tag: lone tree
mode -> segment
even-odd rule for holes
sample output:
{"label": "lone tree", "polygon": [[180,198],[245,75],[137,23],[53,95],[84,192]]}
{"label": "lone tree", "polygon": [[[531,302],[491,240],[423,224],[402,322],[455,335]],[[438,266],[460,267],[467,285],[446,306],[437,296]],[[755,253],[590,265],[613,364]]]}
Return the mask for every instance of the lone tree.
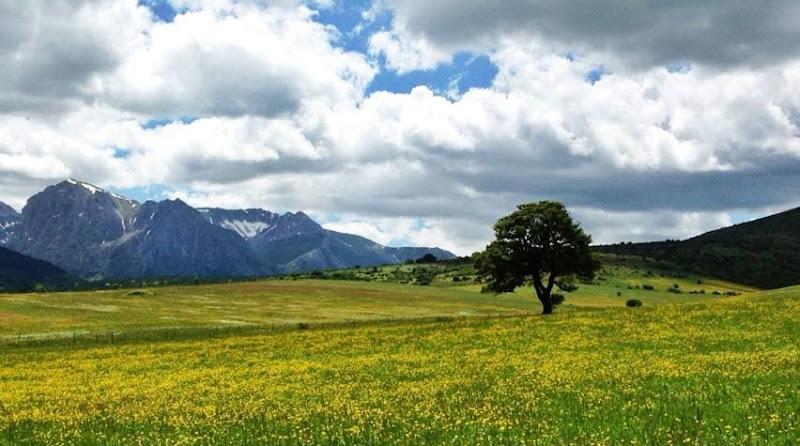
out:
{"label": "lone tree", "polygon": [[574,275],[586,279],[592,279],[600,264],[592,257],[589,247],[591,239],[571,217],[562,203],[553,201],[542,201],[537,203],[521,204],[516,211],[498,220],[494,227],[496,239],[489,244],[484,252],[476,254],[475,261],[479,276],[486,283],[482,291],[495,293],[512,292],[518,287],[531,282],[543,307],[543,314],[551,314],[553,310],[552,289],[559,279]]}

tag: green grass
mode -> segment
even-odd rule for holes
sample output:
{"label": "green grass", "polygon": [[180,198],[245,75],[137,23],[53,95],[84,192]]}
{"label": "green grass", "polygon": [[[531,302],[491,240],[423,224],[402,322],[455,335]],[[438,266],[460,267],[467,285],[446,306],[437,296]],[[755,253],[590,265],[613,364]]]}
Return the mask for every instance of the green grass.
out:
{"label": "green grass", "polygon": [[34,294],[0,295],[0,344],[14,344],[51,338],[96,338],[106,340],[115,332],[118,340],[124,336],[153,336],[159,332],[168,337],[170,332],[193,331],[249,331],[310,325],[389,320],[448,318],[500,315],[516,315],[540,312],[538,302],[522,295],[499,297],[482,294],[467,288],[418,287],[400,284],[303,280],[271,280],[226,284],[152,288],[139,293],[128,290]]}
{"label": "green grass", "polygon": [[794,445],[800,441],[800,288],[680,305],[564,311],[554,315],[321,328],[199,339],[75,347],[52,345],[5,349],[0,358],[0,444],[360,444],[755,444]]}
{"label": "green grass", "polygon": [[[282,279],[214,285],[150,287],[146,289],[0,296],[0,445],[267,444],[755,444],[795,445],[800,439],[800,287],[761,292],[734,284],[683,274],[655,261],[607,256],[597,280],[580,286],[552,316],[538,316],[541,309],[530,288],[499,296],[482,294],[474,281],[454,283],[451,276],[470,276],[469,266],[438,266],[432,286],[394,283],[368,277],[381,271],[358,269],[359,281]],[[642,308],[625,308],[630,297],[644,301]],[[681,294],[666,291],[677,284]],[[419,266],[402,266],[409,273]]]}
{"label": "green grass", "polygon": [[[146,289],[0,295],[0,345],[48,342],[53,339],[74,342],[90,340],[108,342],[131,338],[164,339],[283,329],[309,326],[399,320],[520,315],[540,313],[541,307],[531,287],[520,288],[515,293],[499,295],[482,294],[480,285],[475,282],[471,265],[448,263],[433,265],[408,265],[323,272],[329,276],[342,276],[358,279],[353,281],[286,278],[224,284],[151,287]],[[603,269],[591,284],[580,284],[577,292],[565,293],[566,301],[558,311],[571,311],[585,307],[623,307],[629,298],[640,299],[645,306],[705,301],[722,298],[726,293],[748,293],[754,289],[729,283],[673,273],[659,263],[606,255]],[[394,282],[416,274],[414,271],[430,270],[435,278],[431,286],[419,286]],[[667,289],[677,283],[682,294],[669,293]],[[643,290],[642,285],[654,286],[654,291]],[[705,294],[689,294],[696,290],[703,290]],[[453,282],[453,276],[466,279]]]}

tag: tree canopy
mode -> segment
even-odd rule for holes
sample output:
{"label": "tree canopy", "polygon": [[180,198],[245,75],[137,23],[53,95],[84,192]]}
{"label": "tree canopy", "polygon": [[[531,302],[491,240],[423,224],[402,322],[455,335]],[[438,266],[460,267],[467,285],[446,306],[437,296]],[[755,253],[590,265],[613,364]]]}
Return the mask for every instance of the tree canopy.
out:
{"label": "tree canopy", "polygon": [[532,284],[543,307],[543,314],[549,314],[553,312],[552,289],[559,279],[574,275],[583,278],[591,278],[600,265],[590,253],[591,236],[587,234],[574,222],[562,203],[553,201],[542,201],[537,203],[520,204],[513,213],[499,219],[494,227],[496,239],[487,246],[485,251],[476,255],[475,261],[478,272],[485,284],[482,291],[496,293],[513,292],[516,288],[526,284]]}

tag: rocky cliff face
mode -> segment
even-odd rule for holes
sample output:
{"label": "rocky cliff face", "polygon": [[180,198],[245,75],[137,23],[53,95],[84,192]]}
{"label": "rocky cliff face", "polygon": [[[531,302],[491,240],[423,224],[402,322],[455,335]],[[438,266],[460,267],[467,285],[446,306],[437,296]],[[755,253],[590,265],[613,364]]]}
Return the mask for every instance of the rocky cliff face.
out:
{"label": "rocky cliff face", "polygon": [[210,224],[201,213],[180,200],[157,202],[149,201],[143,204],[135,215],[131,231],[112,249],[104,276],[109,277],[199,276],[204,277],[240,277],[266,274],[270,271],[263,267],[242,238],[232,231]]}
{"label": "rocky cliff face", "polygon": [[23,209],[20,227],[10,238],[8,246],[24,254],[50,262],[72,273],[87,277],[101,275],[107,266],[108,245],[124,236],[130,227],[138,204],[85,183],[69,180],[49,187],[30,198]]}

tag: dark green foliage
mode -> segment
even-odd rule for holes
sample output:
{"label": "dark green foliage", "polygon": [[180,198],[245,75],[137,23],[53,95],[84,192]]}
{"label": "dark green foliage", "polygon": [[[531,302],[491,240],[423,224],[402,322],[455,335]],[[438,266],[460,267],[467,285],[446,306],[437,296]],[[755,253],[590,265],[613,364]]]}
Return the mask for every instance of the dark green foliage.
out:
{"label": "dark green foliage", "polygon": [[414,278],[416,284],[425,286],[430,285],[433,281],[435,277],[435,271],[431,268],[420,267],[413,270]]}
{"label": "dark green foliage", "polygon": [[551,296],[552,305],[555,306],[562,304],[565,300],[565,296],[562,294],[556,293],[552,293]]}
{"label": "dark green foliage", "polygon": [[436,256],[430,253],[426,253],[426,254],[416,260],[417,265],[418,264],[425,264],[436,263],[438,260]]}
{"label": "dark green foliage", "polygon": [[512,292],[518,287],[529,283],[533,285],[537,295],[543,306],[543,314],[552,314],[553,307],[551,292],[558,278],[573,275],[590,279],[599,268],[599,263],[591,254],[589,248],[591,237],[574,222],[562,203],[551,201],[519,205],[516,211],[498,220],[494,227],[496,239],[488,245],[485,251],[475,255],[475,264],[479,277],[486,283],[482,291],[498,293]]}
{"label": "dark green foliage", "polygon": [[626,306],[629,307],[640,307],[642,306],[642,302],[638,299],[628,299],[626,302]]}
{"label": "dark green foliage", "polygon": [[83,282],[71,276],[63,270],[47,262],[23,255],[15,251],[0,247],[0,292],[54,291],[76,289],[84,286]]}
{"label": "dark green foliage", "polygon": [[572,292],[576,291],[579,287],[576,282],[577,282],[575,277],[571,275],[562,277],[556,280],[556,285],[561,291],[568,292]]}
{"label": "dark green foliage", "polygon": [[656,290],[655,289],[653,285],[645,284],[643,284],[642,287],[643,290],[652,291]]}
{"label": "dark green foliage", "polygon": [[671,293],[677,294],[681,294],[681,290],[673,285],[673,287],[668,288],[667,291]]}

